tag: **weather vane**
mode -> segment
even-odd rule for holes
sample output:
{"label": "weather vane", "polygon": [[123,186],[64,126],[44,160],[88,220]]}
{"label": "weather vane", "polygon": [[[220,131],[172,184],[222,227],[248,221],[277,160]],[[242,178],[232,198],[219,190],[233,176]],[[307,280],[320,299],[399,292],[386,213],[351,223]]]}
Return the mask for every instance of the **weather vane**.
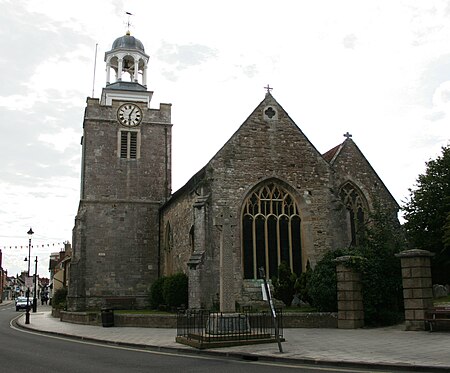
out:
{"label": "weather vane", "polygon": [[127,33],[129,36],[130,32],[130,28],[132,25],[130,19],[131,16],[133,16],[133,14],[129,12],[124,12],[127,14],[128,18],[126,23],[127,27]]}

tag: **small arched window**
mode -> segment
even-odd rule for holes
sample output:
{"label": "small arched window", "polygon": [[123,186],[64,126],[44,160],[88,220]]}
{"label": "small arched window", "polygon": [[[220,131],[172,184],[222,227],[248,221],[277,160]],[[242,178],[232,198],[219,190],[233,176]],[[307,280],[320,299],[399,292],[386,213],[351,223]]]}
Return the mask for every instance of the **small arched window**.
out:
{"label": "small arched window", "polygon": [[282,187],[273,182],[270,182],[253,191],[245,201],[242,216],[242,239],[244,279],[258,279],[258,268],[264,267],[267,278],[277,275],[278,267],[282,262],[286,262],[292,271],[300,276],[302,270],[301,247],[301,222],[297,205],[293,197]]}
{"label": "small arched window", "polygon": [[173,255],[172,251],[173,247],[173,235],[171,227],[170,222],[167,222],[165,227],[164,238],[164,249],[165,267],[165,271],[164,271],[166,275],[169,275],[173,273]]}
{"label": "small arched window", "polygon": [[191,251],[194,252],[195,250],[195,238],[194,225],[192,225],[189,232],[189,244],[190,242]]}
{"label": "small arched window", "polygon": [[348,181],[340,188],[340,197],[347,210],[347,218],[349,229],[349,236],[351,239],[351,246],[357,246],[363,242],[365,235],[365,227],[368,211],[368,204],[363,194],[358,187],[357,187],[352,183]]}
{"label": "small arched window", "polygon": [[173,246],[173,236],[171,228],[170,222],[167,222],[166,225],[165,230],[165,234],[164,247],[165,251],[169,252],[172,250]]}

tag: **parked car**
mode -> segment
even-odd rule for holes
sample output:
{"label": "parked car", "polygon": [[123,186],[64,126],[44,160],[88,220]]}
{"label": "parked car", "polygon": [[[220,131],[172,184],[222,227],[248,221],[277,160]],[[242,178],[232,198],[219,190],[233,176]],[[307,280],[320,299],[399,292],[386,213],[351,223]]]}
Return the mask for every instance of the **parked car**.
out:
{"label": "parked car", "polygon": [[[27,303],[27,297],[17,297],[15,303],[16,307],[16,311],[18,311],[21,309],[25,309],[26,311]],[[31,298],[29,298],[28,304],[30,308],[32,307],[33,299]]]}

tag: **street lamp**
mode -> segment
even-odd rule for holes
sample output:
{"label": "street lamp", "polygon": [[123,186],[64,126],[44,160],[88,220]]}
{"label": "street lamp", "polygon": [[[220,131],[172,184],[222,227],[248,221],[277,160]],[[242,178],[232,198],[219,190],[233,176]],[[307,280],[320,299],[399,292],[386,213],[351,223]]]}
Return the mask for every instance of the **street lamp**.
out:
{"label": "street lamp", "polygon": [[[30,271],[30,260],[31,244],[31,240],[32,236],[34,233],[31,227],[27,233],[29,236],[29,244],[28,263],[28,267],[27,276],[29,279]],[[28,285],[27,292],[27,302],[26,313],[25,324],[29,324],[30,322],[30,316],[29,297],[30,289]],[[27,260],[27,258],[24,259]]]}

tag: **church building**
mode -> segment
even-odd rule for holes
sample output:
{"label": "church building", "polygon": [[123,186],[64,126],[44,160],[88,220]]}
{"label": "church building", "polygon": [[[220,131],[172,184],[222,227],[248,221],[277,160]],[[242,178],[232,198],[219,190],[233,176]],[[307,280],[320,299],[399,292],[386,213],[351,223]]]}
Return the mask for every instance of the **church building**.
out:
{"label": "church building", "polygon": [[286,262],[297,275],[305,271],[308,262],[313,267],[327,251],[358,244],[361,228],[376,204],[382,205],[396,220],[399,206],[348,133],[344,141],[324,154],[320,154],[267,88],[265,96],[233,135],[207,164],[180,189],[171,193],[171,104],[163,104],[157,109],[150,107],[153,92],[147,89],[147,69],[149,58],[142,43],[128,33],[115,40],[110,51],[105,53],[106,71],[106,84],[100,99],[88,97],[83,124],[81,189],[80,202],[73,232],[73,252],[68,300],[68,310],[98,309],[116,301],[130,302],[137,308],[148,307],[150,287],[157,278],[181,272],[189,277],[189,308],[208,308],[218,301],[222,312],[234,312],[236,304],[246,305],[261,299],[260,267],[264,269],[267,279],[274,277],[281,262]]}

